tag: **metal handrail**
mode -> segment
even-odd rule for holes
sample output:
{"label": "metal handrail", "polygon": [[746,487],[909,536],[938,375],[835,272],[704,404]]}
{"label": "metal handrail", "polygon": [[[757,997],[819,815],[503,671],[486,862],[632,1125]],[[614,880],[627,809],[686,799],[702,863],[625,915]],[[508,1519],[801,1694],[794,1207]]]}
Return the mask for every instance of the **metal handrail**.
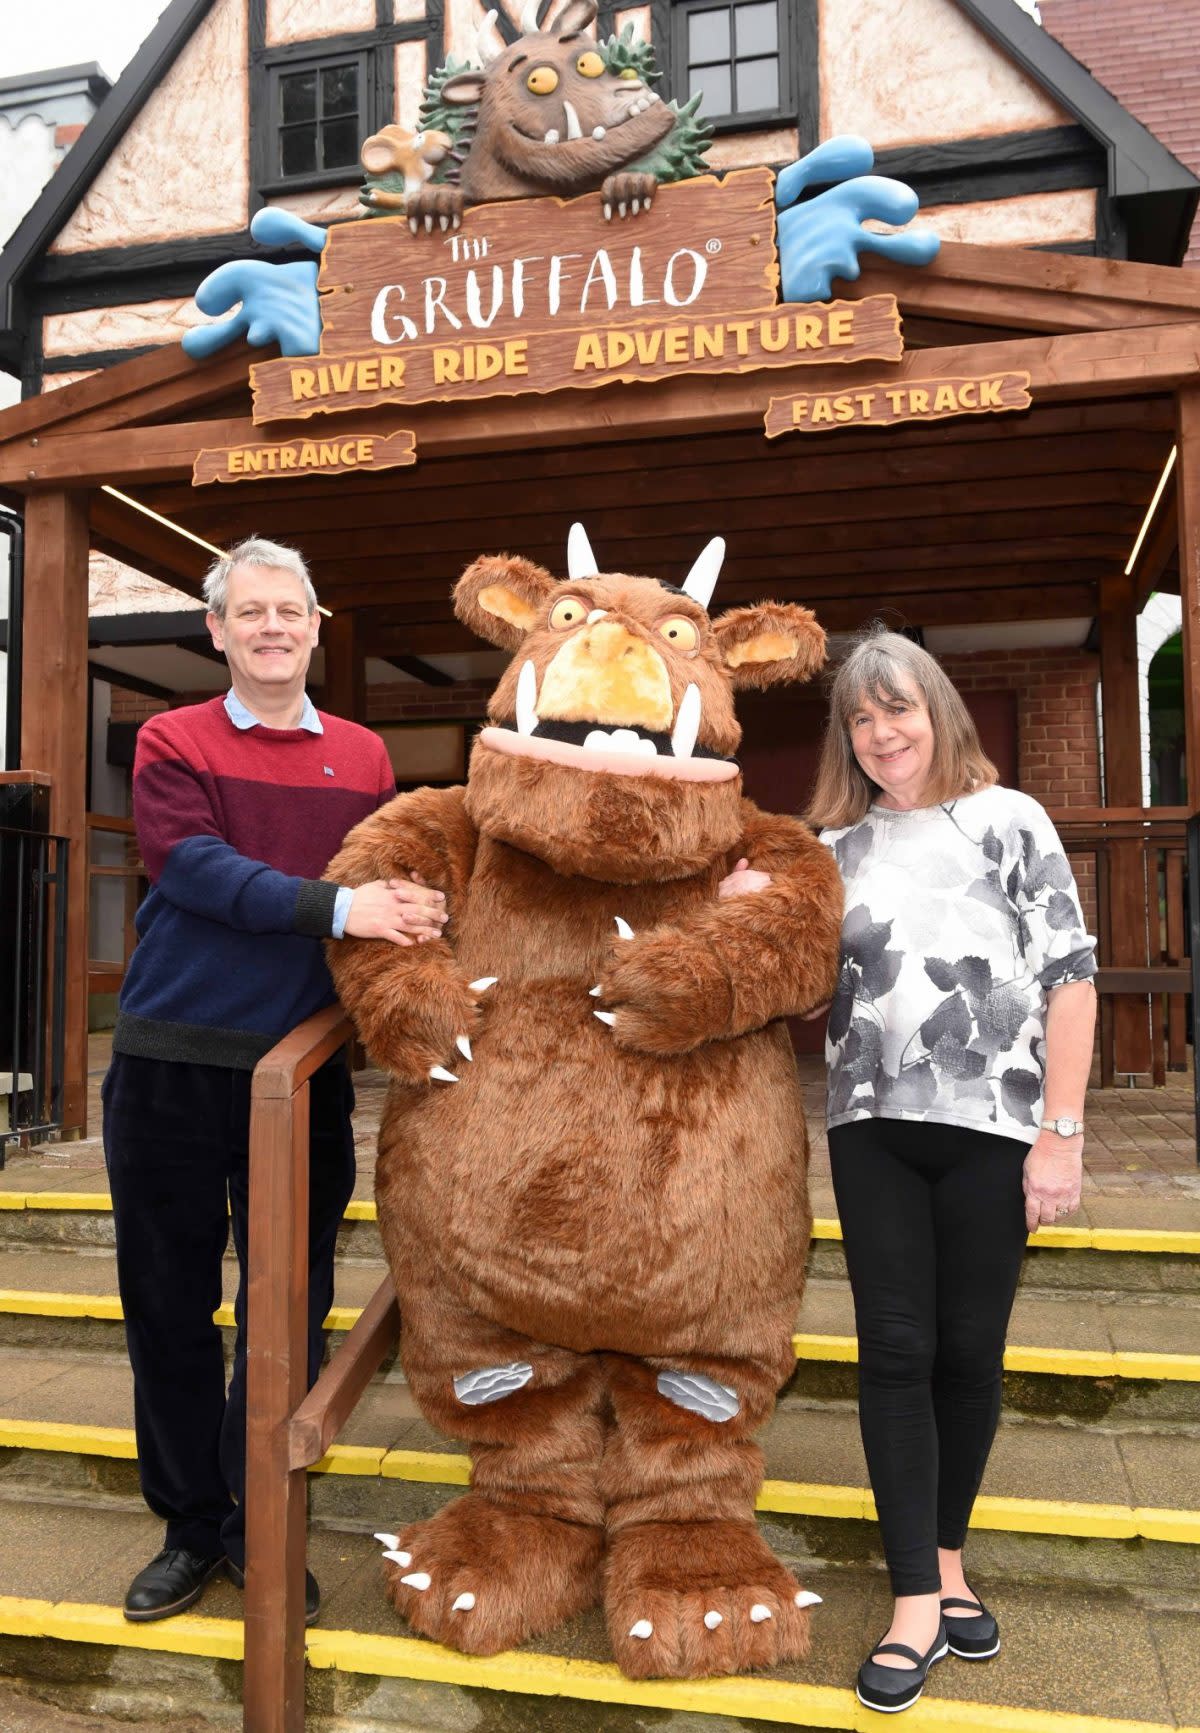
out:
{"label": "metal handrail", "polygon": [[[66,985],[66,941],[69,840],[63,836],[0,825],[0,901],[13,942],[10,979],[12,1034],[8,1053],[0,1056],[8,1059],[7,1122],[0,1126],[0,1167],[8,1143],[24,1138],[39,1139],[62,1127],[64,1088]],[[14,883],[5,884],[4,864],[15,857]]]}
{"label": "metal handrail", "polygon": [[314,1072],[353,1037],[352,1025],[337,1004],[300,1024],[258,1063],[252,1081],[249,1150],[249,1227],[247,1317],[247,1434],[245,1627],[243,1719],[244,1733],[301,1733],[304,1726],[304,1646],[306,1469],[320,1459],[398,1338],[399,1316],[390,1282],[385,1280],[310,1392],[307,1387],[309,1084]]}

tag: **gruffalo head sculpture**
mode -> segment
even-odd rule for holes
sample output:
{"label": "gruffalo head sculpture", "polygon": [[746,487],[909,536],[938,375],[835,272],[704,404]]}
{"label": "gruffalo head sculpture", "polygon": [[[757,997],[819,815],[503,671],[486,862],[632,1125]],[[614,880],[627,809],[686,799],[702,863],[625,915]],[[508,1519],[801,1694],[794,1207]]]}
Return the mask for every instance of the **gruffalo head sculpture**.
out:
{"label": "gruffalo head sculpture", "polygon": [[[479,69],[454,68],[432,85],[421,114],[453,127],[458,135],[449,155],[455,165],[427,187],[410,186],[404,208],[414,229],[423,218],[427,230],[439,219],[443,228],[460,217],[464,203],[551,194],[573,195],[600,189],[606,214],[635,215],[649,207],[658,183],[700,172],[708,131],[696,118],[698,95],[681,108],[661,100],[650,84],[652,58],[648,49],[633,41],[632,29],[598,47],[585,32],[597,16],[597,0],[569,0],[539,26],[540,0],[526,0],[519,39],[502,48],[495,33],[496,11],[489,11],[478,34]],[[387,128],[364,144],[361,161],[372,176],[399,175],[405,165],[388,159]],[[395,200],[380,199],[378,183],[365,189],[361,200],[370,208],[395,208]]]}
{"label": "gruffalo head sculpture", "polygon": [[681,589],[648,577],[599,571],[582,525],[571,529],[565,581],[523,559],[497,555],[476,560],[455,586],[455,612],[479,635],[516,654],[497,687],[471,762],[467,802],[479,827],[570,872],[612,880],[668,879],[693,873],[737,840],[742,779],[734,755],[742,737],[733,708],[735,691],[809,679],[825,661],[825,636],[810,610],[796,604],[763,603],[710,618],[707,610],[725,550],[720,538],[707,544]]}

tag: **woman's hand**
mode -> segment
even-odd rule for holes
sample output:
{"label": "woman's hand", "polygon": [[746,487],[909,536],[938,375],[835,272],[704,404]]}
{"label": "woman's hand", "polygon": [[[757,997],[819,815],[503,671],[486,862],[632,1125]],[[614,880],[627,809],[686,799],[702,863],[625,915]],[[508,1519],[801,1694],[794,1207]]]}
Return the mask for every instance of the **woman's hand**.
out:
{"label": "woman's hand", "polygon": [[748,859],[744,857],[737,862],[732,870],[719,884],[717,893],[719,899],[731,898],[760,891],[772,883],[771,874],[750,869]]}
{"label": "woman's hand", "polygon": [[1079,1208],[1081,1195],[1083,1134],[1066,1139],[1053,1132],[1042,1131],[1024,1162],[1023,1184],[1027,1230],[1033,1234],[1040,1226],[1054,1224]]}

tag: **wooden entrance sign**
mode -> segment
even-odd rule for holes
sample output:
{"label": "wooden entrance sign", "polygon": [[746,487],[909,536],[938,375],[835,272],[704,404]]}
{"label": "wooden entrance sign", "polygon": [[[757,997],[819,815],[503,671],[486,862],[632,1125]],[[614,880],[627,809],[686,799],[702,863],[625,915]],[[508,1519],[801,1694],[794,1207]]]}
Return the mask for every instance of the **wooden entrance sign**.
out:
{"label": "wooden entrance sign", "polygon": [[192,486],[314,474],[334,475],[412,465],[417,461],[416,436],[409,430],[398,430],[384,436],[358,433],[348,437],[335,436],[200,449],[194,461]]}
{"label": "wooden entrance sign", "polygon": [[764,420],[766,434],[769,438],[796,431],[828,431],[839,426],[884,426],[906,421],[933,421],[969,414],[994,414],[1028,409],[1032,402],[1029,372],[1004,372],[974,377],[884,381],[860,384],[843,393],[805,394],[770,399]]}
{"label": "wooden entrance sign", "polygon": [[404,217],[343,225],[331,229],[320,270],[322,341],[317,357],[271,359],[251,366],[255,423],[391,405],[523,395],[677,376],[865,360],[899,361],[903,348],[896,299],[890,294],[811,304],[779,304],[773,174],[760,168],[660,187],[649,215],[606,221],[596,196],[508,201],[467,209],[458,230],[411,233]]}

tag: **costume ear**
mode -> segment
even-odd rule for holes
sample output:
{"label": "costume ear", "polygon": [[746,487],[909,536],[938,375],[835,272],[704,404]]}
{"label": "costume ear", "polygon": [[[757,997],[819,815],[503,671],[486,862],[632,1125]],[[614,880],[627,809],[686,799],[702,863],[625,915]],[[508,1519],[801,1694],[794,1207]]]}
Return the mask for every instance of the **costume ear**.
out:
{"label": "costume ear", "polygon": [[456,105],[469,105],[477,103],[482,99],[485,82],[485,73],[477,70],[469,70],[453,76],[445,81],[439,93],[443,101]]}
{"label": "costume ear", "polygon": [[557,587],[557,580],[543,568],[518,556],[498,555],[481,557],[465,570],[455,587],[453,595],[456,616],[479,636],[503,649],[516,650],[541,617],[549,597]]}
{"label": "costume ear", "polygon": [[826,636],[811,610],[798,604],[767,603],[732,610],[718,617],[711,626],[735,689],[763,688],[782,682],[807,680],[823,666],[826,653]]}

